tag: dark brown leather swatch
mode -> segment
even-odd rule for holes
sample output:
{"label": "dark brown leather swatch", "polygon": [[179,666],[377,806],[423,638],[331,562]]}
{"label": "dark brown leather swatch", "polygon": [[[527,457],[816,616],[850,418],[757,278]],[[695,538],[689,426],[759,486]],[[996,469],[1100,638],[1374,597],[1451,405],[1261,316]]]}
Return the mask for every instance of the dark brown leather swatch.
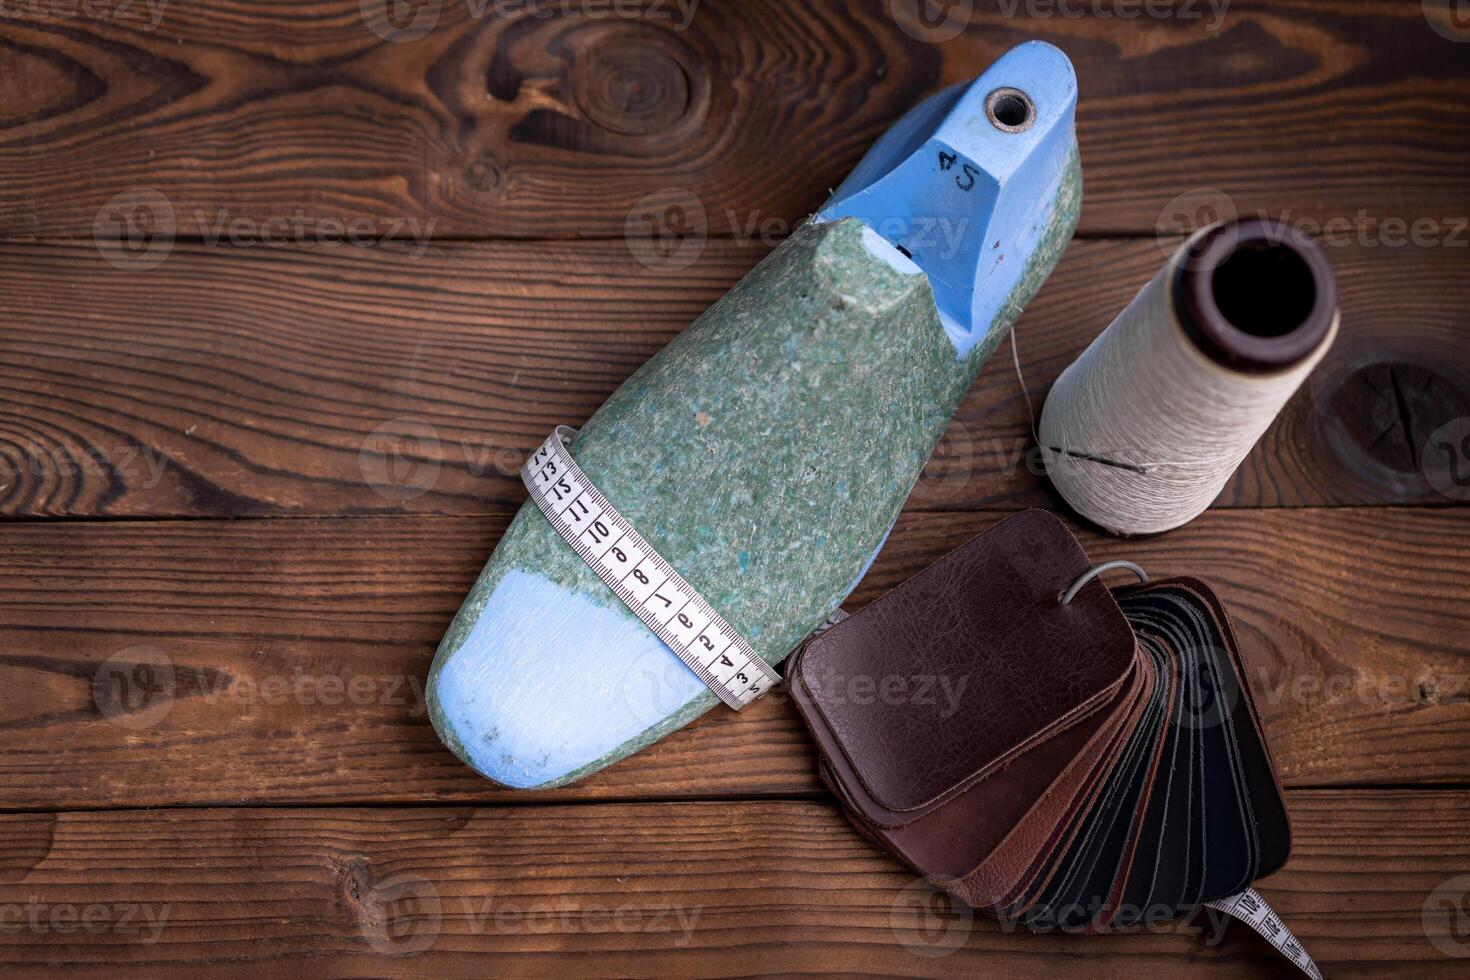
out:
{"label": "dark brown leather swatch", "polygon": [[1009,519],[945,557],[865,609],[808,643],[791,678],[821,718],[822,733],[836,752],[863,763],[854,770],[878,823],[891,826],[1003,765],[1030,746],[1094,711],[1116,693],[1133,663],[1135,638],[1124,616],[1099,583],[1084,590],[1069,607],[1060,605],[1059,594],[1089,568],[1084,551],[1060,521],[1044,511],[1028,511]]}
{"label": "dark brown leather swatch", "polygon": [[1091,567],[1086,554],[1062,522],[1044,511],[1029,511],[1002,522],[811,642],[795,658],[788,678],[795,701],[821,752],[821,774],[859,831],[971,905],[1042,928],[1094,929],[1177,915],[1279,868],[1289,851],[1290,834],[1280,790],[1224,608],[1205,584],[1188,578],[1117,592],[1092,581],[1066,606],[1060,595]]}

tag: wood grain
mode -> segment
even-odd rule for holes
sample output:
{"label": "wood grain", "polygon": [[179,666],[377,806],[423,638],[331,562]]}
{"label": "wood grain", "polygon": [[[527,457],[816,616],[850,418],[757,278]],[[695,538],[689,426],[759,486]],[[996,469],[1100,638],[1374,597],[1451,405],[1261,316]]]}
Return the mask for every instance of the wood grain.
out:
{"label": "wood grain", "polygon": [[[497,790],[442,749],[425,716],[422,687],[435,646],[503,527],[504,517],[14,525],[0,528],[0,727],[11,748],[0,757],[0,808],[518,800],[538,798]],[[1083,535],[1093,558],[1131,557],[1159,576],[1193,574],[1212,582],[1231,610],[1282,777],[1291,786],[1470,782],[1463,742],[1470,737],[1470,656],[1460,604],[1470,565],[1470,518],[1464,510],[1418,509],[1215,511],[1168,537],[1128,542]],[[741,715],[718,711],[635,758],[543,799],[628,799],[812,794],[818,791],[808,739],[781,691]],[[992,513],[907,514],[848,608],[857,609],[1004,516]]]}
{"label": "wood grain", "polygon": [[[939,44],[915,18],[916,0],[700,0],[684,30],[675,0],[638,0],[640,17],[595,17],[588,2],[412,0],[387,25],[385,0],[89,4],[18,0],[0,16],[0,735],[0,969],[6,977],[343,977],[897,975],[1293,977],[1261,940],[1236,926],[1093,938],[1016,935],[953,912],[853,833],[822,793],[801,723],[780,691],[739,717],[721,710],[581,785],[542,795],[499,791],[444,751],[424,716],[422,685],[435,645],[520,499],[519,460],[557,423],[584,420],[618,384],[744,274],[840,181],[881,132],[927,93],[967,79],[1015,43],[1038,36],[1061,46],[1077,66],[1086,197],[1080,239],[1019,325],[1019,349],[1037,408],[1053,379],[1156,270],[1181,234],[1216,216],[1274,216],[1323,237],[1343,285],[1340,344],[1203,519],[1166,537],[1126,542],[1081,532],[1090,554],[1211,580],[1232,611],[1294,817],[1294,859],[1262,889],[1331,977],[1462,976],[1470,857],[1470,653],[1463,609],[1470,564],[1470,513],[1425,479],[1424,448],[1445,424],[1469,417],[1470,181],[1470,50],[1436,36],[1415,0],[1231,0],[1224,17],[1068,16],[1087,4],[943,2],[969,25]],[[871,600],[1019,506],[1059,506],[1029,466],[1030,424],[1004,348],[962,407],[884,552],[848,608]]]}
{"label": "wood grain", "polygon": [[[0,244],[0,501],[0,514],[30,517],[235,517],[272,514],[477,513],[524,500],[517,467],[555,424],[582,422],[622,381],[764,256],[764,246],[711,241],[698,262],[685,270],[645,268],[622,243],[435,244],[419,255],[389,248],[216,248],[179,245],[161,267],[141,274],[114,268],[87,244]],[[1343,246],[1328,250],[1342,280],[1344,329],[1335,350],[1229,486],[1219,504],[1231,507],[1461,502],[1442,497],[1423,476],[1420,449],[1439,426],[1470,415],[1470,348],[1463,343],[1463,311],[1470,306],[1465,249]],[[913,509],[1006,508],[1053,503],[1037,473],[1030,426],[1007,350],[1002,348],[971,392],[909,504]],[[1162,241],[1077,241],[1017,328],[1023,365],[1038,411],[1049,384],[1155,272],[1176,239]]]}
{"label": "wood grain", "polygon": [[[956,910],[858,837],[826,804],[784,802],[469,809],[188,810],[0,816],[6,842],[0,882],[0,958],[8,976],[200,977],[481,977],[486,975],[741,976],[772,974],[1049,977],[1074,973],[1083,957],[1090,977],[1177,977],[1182,964],[1201,977],[1292,977],[1291,966],[1238,923],[1222,930],[1208,917],[1154,931],[1101,937],[1018,933]],[[1436,888],[1470,868],[1470,793],[1297,791],[1288,795],[1295,831],[1294,857],[1261,889],[1329,977],[1463,977],[1463,961],[1448,957],[1429,937],[1455,949]]]}
{"label": "wood grain", "polygon": [[427,36],[397,44],[380,37],[384,0],[314,0],[297,4],[165,4],[156,23],[141,0],[120,16],[79,17],[71,4],[14,3],[0,30],[0,236],[70,237],[137,233],[136,194],[161,193],[174,234],[188,236],[263,235],[266,221],[303,219],[317,235],[358,220],[366,234],[399,237],[619,238],[675,188],[701,202],[690,230],[726,237],[769,220],[787,226],[814,210],[879,135],[925,93],[969,78],[1013,44],[1038,36],[1061,46],[1075,62],[1082,92],[1079,132],[1089,183],[1082,224],[1086,232],[1145,232],[1196,216],[1198,191],[1220,190],[1237,210],[1328,220],[1440,219],[1470,214],[1463,160],[1470,145],[1470,87],[1459,46],[1433,34],[1417,2],[1235,0],[1218,22],[1203,3],[1165,5],[1184,16],[1080,16],[1090,5],[944,3],[945,11],[974,11],[964,32],[936,46],[914,16],[915,0],[791,3],[780,0],[703,0],[686,23],[672,0],[619,3],[643,16],[607,17],[608,4],[426,1],[396,8],[407,30],[433,22]]}

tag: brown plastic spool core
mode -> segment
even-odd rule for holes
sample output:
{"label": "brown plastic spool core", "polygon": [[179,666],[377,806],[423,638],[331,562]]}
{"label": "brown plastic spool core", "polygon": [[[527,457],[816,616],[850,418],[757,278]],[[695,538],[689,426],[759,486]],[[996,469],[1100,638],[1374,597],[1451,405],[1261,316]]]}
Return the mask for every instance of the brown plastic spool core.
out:
{"label": "brown plastic spool core", "polygon": [[1195,240],[1179,264],[1175,287],[1175,307],[1183,329],[1200,351],[1225,368],[1250,373],[1268,373],[1289,369],[1307,359],[1324,341],[1337,315],[1338,295],[1334,274],[1320,244],[1282,223],[1257,218],[1218,225]]}

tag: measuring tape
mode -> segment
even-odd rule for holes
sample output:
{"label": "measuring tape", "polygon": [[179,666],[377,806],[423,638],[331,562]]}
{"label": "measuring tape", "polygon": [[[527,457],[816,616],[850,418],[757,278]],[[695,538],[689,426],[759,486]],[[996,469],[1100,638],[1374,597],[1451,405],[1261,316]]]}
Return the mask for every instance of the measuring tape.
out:
{"label": "measuring tape", "polygon": [[1322,980],[1322,976],[1314,961],[1264,899],[1255,889],[1251,888],[1234,896],[1205,903],[1209,907],[1220,911],[1246,924],[1266,939],[1304,974],[1314,980]]}
{"label": "measuring tape", "polygon": [[727,705],[738,712],[781,681],[779,677],[741,636],[633,527],[596,488],[566,450],[578,430],[560,425],[522,468],[521,477],[539,508],[575,552],[664,643]]}
{"label": "measuring tape", "polygon": [[[758,656],[750,645],[634,528],[597,489],[567,451],[578,430],[560,425],[522,467],[521,477],[536,504],[561,536],[612,591],[726,704],[738,712],[781,681],[778,675]],[[1204,903],[1252,927],[1312,980],[1323,980],[1315,963],[1258,892],[1249,889],[1234,896]],[[815,631],[819,633],[848,617],[839,609]]]}

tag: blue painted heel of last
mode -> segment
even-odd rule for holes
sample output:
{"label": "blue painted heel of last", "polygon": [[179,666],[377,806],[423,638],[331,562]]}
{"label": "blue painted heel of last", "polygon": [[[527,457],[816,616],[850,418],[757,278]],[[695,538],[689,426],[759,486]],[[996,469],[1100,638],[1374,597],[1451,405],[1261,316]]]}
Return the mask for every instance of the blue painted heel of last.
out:
{"label": "blue painted heel of last", "polygon": [[[867,570],[973,378],[1050,272],[1075,230],[1082,198],[1075,134],[1076,80],[1068,59],[1051,45],[1031,41],[1008,52],[975,81],[938,93],[905,116],[882,138],[822,210],[624,384],[582,428],[571,453],[601,492],[769,663],[777,663],[841,604]],[[476,771],[510,788],[547,788],[580,779],[647,746],[706,712],[719,700],[580,559],[532,502],[517,514],[440,645],[427,687],[432,721],[445,744]]]}

